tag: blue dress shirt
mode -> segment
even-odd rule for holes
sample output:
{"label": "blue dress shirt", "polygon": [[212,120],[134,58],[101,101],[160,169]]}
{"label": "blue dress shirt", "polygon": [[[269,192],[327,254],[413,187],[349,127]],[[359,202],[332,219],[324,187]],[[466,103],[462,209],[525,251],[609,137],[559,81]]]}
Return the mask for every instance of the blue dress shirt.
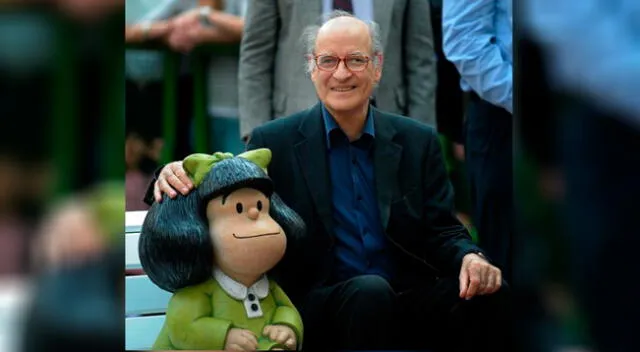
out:
{"label": "blue dress shirt", "polygon": [[511,0],[444,0],[443,5],[442,23],[443,37],[443,49],[446,56],[457,68],[461,76],[461,86],[463,90],[468,91],[473,90],[484,100],[513,112],[513,67],[512,38],[512,13]]}
{"label": "blue dress shirt", "polygon": [[[358,18],[364,21],[374,21],[373,6],[373,0],[352,0],[353,11],[353,15]],[[333,11],[333,0],[323,0],[323,5],[322,9],[324,18],[328,15]]]}
{"label": "blue dress shirt", "polygon": [[334,266],[333,281],[343,281],[358,275],[369,274],[379,275],[390,281],[392,276],[392,269],[388,251],[388,244],[381,222],[377,202],[373,161],[373,145],[375,134],[372,114],[370,108],[362,135],[358,140],[350,142],[328,111],[323,107],[322,111],[326,134],[332,190],[333,208],[333,220],[335,236],[335,245],[333,254],[336,260]]}

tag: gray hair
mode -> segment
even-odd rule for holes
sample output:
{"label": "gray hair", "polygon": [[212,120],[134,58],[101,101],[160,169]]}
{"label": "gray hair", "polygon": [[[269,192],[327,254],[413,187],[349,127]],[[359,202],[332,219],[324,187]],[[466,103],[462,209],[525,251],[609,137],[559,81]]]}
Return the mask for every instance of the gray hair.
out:
{"label": "gray hair", "polygon": [[[314,56],[316,41],[321,25],[312,25],[305,28],[302,37],[304,41],[305,53],[307,60],[306,72],[310,74],[313,70],[314,66],[314,60],[308,60],[309,57]],[[383,54],[383,49],[381,41],[380,29],[377,23],[372,21],[363,21],[368,25],[372,46],[373,62],[375,66],[380,65],[378,54]],[[334,10],[327,16],[326,16],[322,22],[323,24],[333,19],[341,17],[350,17],[355,18],[355,16],[348,12],[340,10]]]}

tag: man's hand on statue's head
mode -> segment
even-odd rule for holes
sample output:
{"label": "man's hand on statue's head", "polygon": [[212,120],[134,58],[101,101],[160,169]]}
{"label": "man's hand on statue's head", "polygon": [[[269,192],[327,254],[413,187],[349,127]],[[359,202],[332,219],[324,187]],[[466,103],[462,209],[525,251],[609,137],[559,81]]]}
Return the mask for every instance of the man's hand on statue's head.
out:
{"label": "man's hand on statue's head", "polygon": [[182,161],[176,161],[166,165],[161,171],[154,185],[154,197],[156,202],[161,202],[163,193],[166,193],[172,199],[176,197],[178,190],[182,195],[187,195],[193,188],[193,183],[186,173],[182,165]]}

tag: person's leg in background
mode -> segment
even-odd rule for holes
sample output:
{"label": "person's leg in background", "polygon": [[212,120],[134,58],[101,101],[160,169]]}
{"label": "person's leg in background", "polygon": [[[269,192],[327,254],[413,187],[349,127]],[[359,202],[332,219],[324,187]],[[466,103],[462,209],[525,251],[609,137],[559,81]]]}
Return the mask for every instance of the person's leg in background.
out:
{"label": "person's leg in background", "polygon": [[178,119],[176,127],[176,143],[174,153],[176,160],[180,160],[194,152],[194,139],[191,126],[192,126],[194,119],[194,100],[193,96],[194,92],[193,79],[192,75],[184,69],[180,76],[178,81],[177,118]]}
{"label": "person's leg in background", "polygon": [[149,208],[142,201],[146,188],[152,177],[153,173],[158,166],[162,144],[162,83],[154,82],[142,86],[134,82],[126,80],[126,100],[125,109],[126,113],[125,134],[125,152],[126,172],[125,177],[126,191],[126,210],[144,210]]}
{"label": "person's leg in background", "polygon": [[503,278],[509,282],[511,278],[512,254],[513,211],[512,140],[513,116],[505,110],[480,99],[475,93],[471,94],[465,126],[465,157],[470,184],[470,190],[473,209],[473,217],[478,233],[480,247],[486,251],[493,263],[497,265],[503,272]]}
{"label": "person's leg in background", "polygon": [[[442,1],[431,1],[431,19],[434,41],[434,50],[437,57],[437,74],[438,78],[436,95],[437,130],[440,135],[445,137],[448,142],[444,146],[445,155],[450,155],[448,163],[451,167],[449,176],[454,187],[456,199],[455,203],[459,218],[465,225],[472,229],[472,224],[468,216],[471,212],[471,206],[469,198],[469,190],[466,169],[464,161],[464,133],[463,135],[465,97],[460,85],[460,76],[454,64],[447,60],[442,47]],[[471,232],[475,239],[475,231]]]}

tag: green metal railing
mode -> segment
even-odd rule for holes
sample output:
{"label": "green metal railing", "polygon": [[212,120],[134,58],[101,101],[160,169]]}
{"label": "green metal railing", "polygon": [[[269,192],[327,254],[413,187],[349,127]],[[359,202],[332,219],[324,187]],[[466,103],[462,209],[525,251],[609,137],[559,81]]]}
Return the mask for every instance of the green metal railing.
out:
{"label": "green metal railing", "polygon": [[[197,48],[190,54],[193,79],[193,113],[194,149],[198,152],[206,152],[209,148],[209,133],[207,105],[207,69],[210,55],[238,55],[239,49],[239,44],[216,44],[214,45],[207,45]],[[126,49],[140,49],[162,51],[164,55],[163,104],[163,117],[162,121],[164,145],[160,163],[166,163],[176,159],[175,148],[177,139],[178,103],[178,83],[180,64],[180,54],[172,51],[162,44],[163,43],[128,44]]]}

